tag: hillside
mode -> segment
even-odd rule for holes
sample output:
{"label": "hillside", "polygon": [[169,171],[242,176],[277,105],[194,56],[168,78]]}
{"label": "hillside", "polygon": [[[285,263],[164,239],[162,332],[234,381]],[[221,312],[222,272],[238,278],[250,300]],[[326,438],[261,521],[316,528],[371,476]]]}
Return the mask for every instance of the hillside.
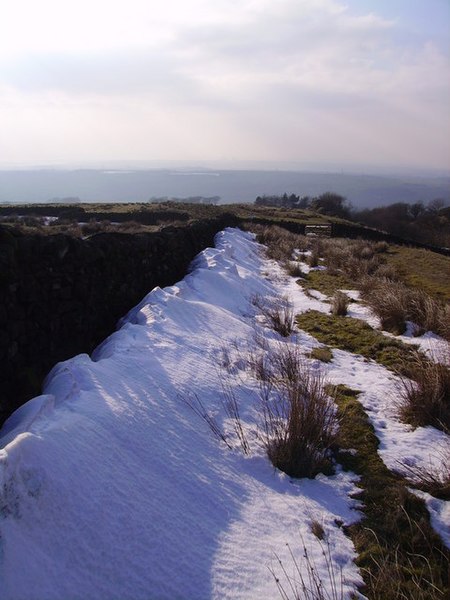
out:
{"label": "hillside", "polygon": [[[332,342],[328,364],[318,358],[323,345],[299,323],[309,310],[327,316],[331,310],[328,296],[315,290],[314,273],[325,272],[324,265],[311,266],[313,250],[305,248],[295,261],[309,289],[263,253],[251,234],[228,228],[216,236],[216,247],[200,252],[184,279],[172,287],[154,289],[120,321],[120,328],[95,350],[91,357],[83,354],[56,365],[47,379],[42,395],[22,406],[1,430],[0,473],[2,492],[0,583],[4,600],[36,598],[278,598],[286,588],[288,598],[303,593],[319,585],[332,597],[361,596],[358,588],[370,597],[375,586],[397,585],[398,573],[403,573],[399,591],[414,588],[435,599],[429,580],[443,593],[446,586],[445,553],[450,541],[444,525],[448,520],[448,503],[421,490],[421,500],[407,490],[411,473],[441,467],[436,448],[449,442],[446,432],[423,424],[414,428],[400,420],[392,399],[398,395],[399,375],[361,352],[341,348],[339,340]],[[276,366],[285,355],[303,378],[324,388],[332,396],[321,396],[330,416],[333,441],[324,445],[316,479],[292,477],[272,466],[275,430],[267,429],[266,408],[287,392]],[[409,522],[415,533],[406,532],[396,549],[394,536],[403,533],[390,531],[391,547],[386,549],[380,536],[372,551],[376,554],[364,557],[358,535],[369,527],[380,527],[380,518],[368,510],[380,481],[396,504],[385,509],[393,522]],[[410,325],[395,342],[419,346],[429,359],[441,360],[447,346],[441,337],[427,333],[413,337]],[[346,321],[380,327],[380,319],[363,303],[355,289],[347,293],[355,299]],[[346,421],[355,432],[362,427],[363,444],[344,430]],[[410,556],[409,572],[401,562],[404,543]],[[352,419],[357,405],[364,416],[357,428]],[[273,329],[290,314],[282,336]],[[370,436],[374,436],[372,455],[367,455]],[[388,561],[376,570],[376,559]],[[298,327],[291,321],[298,314]]]}

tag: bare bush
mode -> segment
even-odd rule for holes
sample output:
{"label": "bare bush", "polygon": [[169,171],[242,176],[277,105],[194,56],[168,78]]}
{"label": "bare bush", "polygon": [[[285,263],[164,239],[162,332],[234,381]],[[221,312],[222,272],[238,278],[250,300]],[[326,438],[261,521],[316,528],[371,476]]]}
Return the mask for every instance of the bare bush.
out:
{"label": "bare bush", "polygon": [[349,302],[349,298],[346,294],[341,291],[336,291],[332,299],[331,304],[330,312],[334,315],[341,316],[346,316],[347,314]]}

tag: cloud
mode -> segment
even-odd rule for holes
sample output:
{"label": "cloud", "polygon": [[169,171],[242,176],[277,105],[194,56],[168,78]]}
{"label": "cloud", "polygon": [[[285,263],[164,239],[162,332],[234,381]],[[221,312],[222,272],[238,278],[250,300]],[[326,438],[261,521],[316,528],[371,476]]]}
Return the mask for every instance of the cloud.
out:
{"label": "cloud", "polygon": [[[426,149],[427,160],[449,151],[449,144],[443,140],[449,131],[449,54],[426,37],[407,31],[397,22],[378,13],[358,13],[337,0],[222,0],[216,2],[168,0],[152,13],[146,0],[130,0],[128,11],[118,12],[103,0],[92,2],[91,21],[82,29],[88,5],[82,0],[77,16],[80,43],[72,33],[68,45],[63,45],[59,31],[56,43],[41,44],[41,38],[0,58],[0,87],[9,92],[0,98],[0,106],[15,104],[16,114],[26,103],[47,105],[50,111],[78,106],[77,119],[90,110],[89,119],[95,122],[94,111],[106,111],[124,135],[139,147],[138,134],[147,131],[163,137],[163,130],[156,122],[163,123],[174,148],[183,139],[178,151],[187,151],[189,143],[205,153],[212,139],[217,139],[217,151],[231,156],[233,144],[251,155],[271,153],[289,160],[299,156],[299,139],[314,153],[327,152],[329,161],[341,144],[330,140],[331,135],[341,136],[354,146],[353,154],[388,152],[397,157],[405,150],[401,138]],[[170,154],[170,143],[165,140],[163,145]]]}

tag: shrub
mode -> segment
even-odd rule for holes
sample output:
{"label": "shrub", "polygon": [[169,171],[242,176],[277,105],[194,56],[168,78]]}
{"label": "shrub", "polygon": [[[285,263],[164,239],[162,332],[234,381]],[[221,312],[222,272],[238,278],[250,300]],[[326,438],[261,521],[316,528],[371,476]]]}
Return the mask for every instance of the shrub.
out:
{"label": "shrub", "polygon": [[341,316],[346,316],[349,302],[348,296],[344,293],[340,291],[336,291],[332,299],[330,312],[334,315]]}

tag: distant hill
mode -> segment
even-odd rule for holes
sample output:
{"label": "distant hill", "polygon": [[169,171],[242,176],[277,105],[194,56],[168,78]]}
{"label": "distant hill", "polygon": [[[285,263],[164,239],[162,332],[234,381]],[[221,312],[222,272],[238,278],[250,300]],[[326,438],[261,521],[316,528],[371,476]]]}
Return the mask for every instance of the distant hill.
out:
{"label": "distant hill", "polygon": [[182,198],[198,196],[209,197],[220,196],[220,203],[253,202],[258,195],[292,193],[302,196],[316,196],[330,190],[344,196],[357,208],[367,208],[399,202],[415,203],[421,201],[425,203],[438,197],[450,204],[450,177],[429,178],[405,176],[401,177],[352,174],[287,171],[229,170],[184,170],[164,169],[142,170],[117,170],[113,171],[89,169],[73,170],[31,170],[0,171],[0,203],[67,202],[67,198],[78,199],[82,202],[144,202],[154,198],[169,197]]}

